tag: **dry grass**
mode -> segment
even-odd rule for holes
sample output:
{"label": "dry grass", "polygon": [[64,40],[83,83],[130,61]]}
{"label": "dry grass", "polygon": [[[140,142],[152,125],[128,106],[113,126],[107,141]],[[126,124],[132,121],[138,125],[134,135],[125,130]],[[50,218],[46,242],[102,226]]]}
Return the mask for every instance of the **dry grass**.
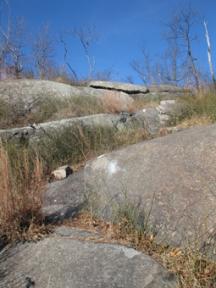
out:
{"label": "dry grass", "polygon": [[181,117],[178,119],[176,119],[176,123],[178,124],[182,122],[182,121],[186,123],[182,125],[189,125],[188,127],[194,124],[195,125],[199,125],[203,123],[205,125],[216,121],[216,90],[212,89],[207,89],[207,88],[198,92],[193,96],[186,96],[179,100],[183,105],[184,109],[183,109]]}
{"label": "dry grass", "polygon": [[108,91],[110,92],[105,93],[104,97],[101,99],[105,114],[106,113],[119,113],[123,111],[131,112],[134,111],[133,101],[131,104],[123,103],[127,101],[125,101],[119,92],[112,91]]}
{"label": "dry grass", "polygon": [[42,194],[43,176],[42,165],[38,156],[36,155],[32,156],[26,149],[15,150],[14,147],[10,149],[6,150],[2,144],[0,144],[0,235],[7,241],[11,241],[19,239],[26,239],[39,236],[39,234],[43,231],[42,222],[40,211],[42,203]]}
{"label": "dry grass", "polygon": [[173,272],[177,277],[179,288],[212,288],[216,287],[216,264],[204,258],[198,250],[190,248],[186,249],[175,248],[159,245],[157,243],[153,235],[144,233],[146,231],[141,231],[132,225],[131,219],[124,217],[119,218],[118,223],[114,224],[110,222],[105,222],[92,216],[92,214],[87,213],[83,213],[73,220],[67,220],[64,224],[69,226],[76,227],[94,232],[100,233],[101,237],[91,237],[91,241],[107,243],[116,243],[128,246],[143,252],[144,253],[149,255],[158,261],[171,272]]}
{"label": "dry grass", "polygon": [[177,125],[177,128],[183,129],[197,126],[209,125],[210,124],[213,122],[211,118],[208,116],[201,116],[196,115],[192,116],[193,117],[187,119],[187,118],[181,121],[180,124]]}
{"label": "dry grass", "polygon": [[73,129],[69,128],[62,131],[56,135],[45,136],[41,141],[32,146],[27,143],[8,143],[0,144],[0,236],[4,235],[8,241],[20,239],[34,238],[42,232],[46,231],[41,214],[42,196],[43,185],[46,177],[49,178],[49,175],[52,170],[62,165],[71,164],[75,170],[84,165],[86,161],[105,152],[111,151],[121,146],[135,143],[148,137],[144,130],[130,130],[119,132],[114,131],[111,129],[99,127],[95,129],[86,129],[79,127]]}

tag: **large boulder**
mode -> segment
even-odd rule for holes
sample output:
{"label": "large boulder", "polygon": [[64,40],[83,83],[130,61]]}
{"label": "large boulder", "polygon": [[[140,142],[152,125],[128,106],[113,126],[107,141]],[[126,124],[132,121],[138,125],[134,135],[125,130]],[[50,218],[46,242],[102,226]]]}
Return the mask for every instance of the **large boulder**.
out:
{"label": "large boulder", "polygon": [[143,85],[138,85],[127,83],[118,82],[104,81],[92,81],[89,83],[89,87],[100,89],[105,89],[109,90],[118,91],[124,92],[128,94],[145,93],[146,93],[149,91],[147,87]]}
{"label": "large boulder", "polygon": [[137,144],[108,154],[102,155],[95,160],[88,163],[84,170],[85,184],[85,191],[99,215],[106,218],[112,217],[117,206],[124,206],[125,202],[129,202],[132,206],[139,210],[145,223],[145,227],[155,233],[158,241],[174,245],[187,245],[189,242],[198,244],[202,246],[207,243],[215,230],[216,224],[216,219],[215,215],[216,207],[216,171],[215,167],[216,159],[216,125],[205,127],[193,128],[185,131]]}
{"label": "large boulder", "polygon": [[98,288],[102,287],[143,288],[147,287],[156,288],[172,288],[177,287],[175,277],[150,257],[133,249],[118,245],[102,243],[87,240],[89,237],[97,239],[99,235],[85,231],[65,227],[57,228],[55,233],[49,237],[37,243],[30,243],[20,244],[13,248],[7,249],[1,253],[0,260],[0,268],[1,272],[0,287],[3,288],[9,287],[18,288],[33,287],[48,288],[46,287],[59,288],[65,287],[72,288],[84,288],[91,287]]}

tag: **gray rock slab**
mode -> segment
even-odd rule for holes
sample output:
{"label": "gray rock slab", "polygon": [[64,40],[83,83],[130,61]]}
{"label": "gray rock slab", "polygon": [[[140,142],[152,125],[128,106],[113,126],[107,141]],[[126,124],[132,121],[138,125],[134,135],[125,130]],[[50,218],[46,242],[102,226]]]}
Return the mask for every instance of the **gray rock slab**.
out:
{"label": "gray rock slab", "polygon": [[143,85],[138,85],[127,83],[116,82],[106,81],[92,81],[89,83],[89,87],[100,89],[105,89],[117,91],[121,91],[129,94],[140,93],[147,93],[148,91],[147,87],[146,87]]}
{"label": "gray rock slab", "polygon": [[141,143],[127,147],[118,151],[103,155],[92,161],[87,164],[84,171],[85,175],[85,179],[86,193],[89,193],[89,197],[99,215],[106,218],[110,216],[113,212],[114,207],[123,205],[128,201],[144,214],[144,220],[147,227],[157,233],[157,240],[173,245],[187,245],[195,242],[201,246],[208,242],[209,237],[215,231],[216,223],[216,171],[215,167],[216,159],[216,125],[212,125],[198,128],[193,128],[174,134]]}
{"label": "gray rock slab", "polygon": [[[1,272],[0,279],[0,288],[24,288],[28,287],[53,288],[109,288],[113,287],[117,288],[172,288],[177,287],[175,277],[150,257],[133,249],[118,245],[98,243],[76,240],[72,238],[67,228],[69,234],[63,235],[55,234],[37,243],[30,243],[20,244],[13,248],[3,250],[0,255],[0,268]],[[83,233],[78,230],[77,235],[79,238],[79,233]]]}

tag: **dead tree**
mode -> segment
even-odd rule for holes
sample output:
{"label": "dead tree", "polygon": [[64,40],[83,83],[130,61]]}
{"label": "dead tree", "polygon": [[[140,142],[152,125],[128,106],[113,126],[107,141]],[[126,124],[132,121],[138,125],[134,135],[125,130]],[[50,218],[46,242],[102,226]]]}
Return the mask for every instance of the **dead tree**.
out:
{"label": "dead tree", "polygon": [[213,65],[212,58],[211,45],[210,38],[207,25],[206,21],[204,21],[204,25],[206,41],[207,45],[207,51],[209,67],[212,80],[213,83],[216,88],[216,79],[215,77]]}

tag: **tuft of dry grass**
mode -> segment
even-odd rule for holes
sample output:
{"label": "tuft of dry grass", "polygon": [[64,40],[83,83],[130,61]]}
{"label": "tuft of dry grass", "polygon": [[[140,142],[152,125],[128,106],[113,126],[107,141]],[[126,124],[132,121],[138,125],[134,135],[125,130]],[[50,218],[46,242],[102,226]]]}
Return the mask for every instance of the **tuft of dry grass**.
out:
{"label": "tuft of dry grass", "polygon": [[131,104],[124,103],[124,99],[122,98],[120,92],[110,91],[106,93],[105,93],[104,97],[101,100],[104,110],[105,113],[119,113],[123,111],[131,112],[135,111],[134,109],[133,102],[131,102]]}
{"label": "tuft of dry grass", "polygon": [[90,241],[106,243],[117,243],[131,247],[151,256],[171,272],[177,276],[178,284],[178,288],[216,288],[216,263],[206,259],[199,251],[193,248],[174,248],[158,244],[153,234],[148,234],[132,225],[131,219],[125,215],[119,218],[117,223],[107,222],[97,218],[90,213],[86,212],[83,212],[74,219],[65,221],[63,225],[66,225],[94,232],[100,233],[101,237],[91,237]]}
{"label": "tuft of dry grass", "polygon": [[192,116],[193,117],[187,119],[187,118],[181,121],[177,126],[177,128],[182,129],[198,126],[208,125],[212,123],[213,122],[211,118],[208,116],[203,115],[199,116],[197,115],[196,115]]}
{"label": "tuft of dry grass", "polygon": [[25,149],[15,149],[11,147],[6,149],[2,143],[0,143],[0,238],[3,238],[7,241],[12,241],[20,239],[25,240],[29,238],[39,237],[39,230],[42,232],[45,228],[41,226],[42,222],[42,217],[40,213],[42,202],[42,194],[43,178],[42,163],[37,155],[30,155],[29,151]]}

